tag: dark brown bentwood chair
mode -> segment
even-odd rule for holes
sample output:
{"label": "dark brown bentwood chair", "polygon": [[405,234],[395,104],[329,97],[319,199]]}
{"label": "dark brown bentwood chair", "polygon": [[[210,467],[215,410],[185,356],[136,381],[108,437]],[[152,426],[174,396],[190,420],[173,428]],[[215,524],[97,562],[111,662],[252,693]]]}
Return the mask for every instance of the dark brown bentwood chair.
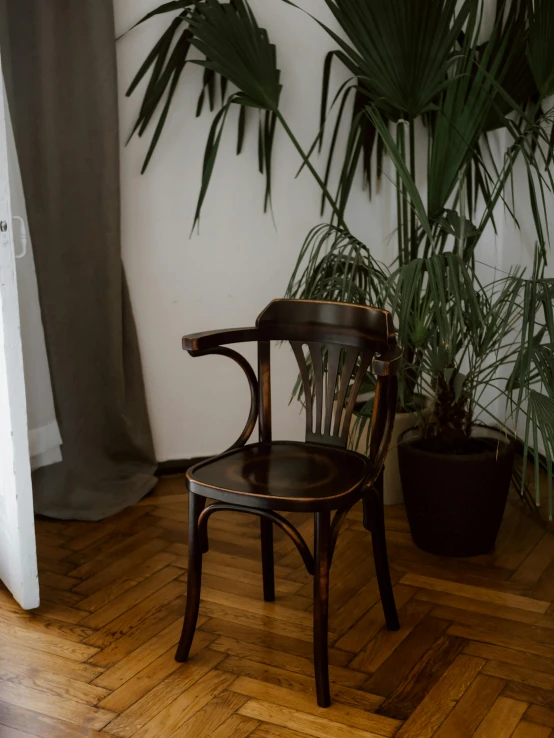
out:
{"label": "dark brown bentwood chair", "polygon": [[[184,337],[182,347],[194,357],[217,354],[233,359],[244,371],[250,384],[251,406],[246,426],[234,445],[221,455],[193,466],[186,472],[189,495],[189,562],[185,621],[175,659],[187,661],[196,626],[200,603],[202,555],[208,551],[207,523],[211,515],[218,511],[239,511],[258,515],[261,523],[261,550],[264,600],[274,601],[273,524],[290,536],[314,580],[314,662],[318,705],[330,706],[328,667],[328,600],[329,572],[341,523],[354,503],[363,500],[364,526],[371,532],[376,571],[387,626],[391,631],[399,628],[387,558],[382,491],[382,472],[394,420],[397,395],[397,373],[401,358],[389,312],[374,308],[322,301],[274,300],[259,316],[254,327],[196,334]],[[298,362],[304,390],[306,410],[306,443],[272,441],[270,377],[270,340],[289,341]],[[346,449],[354,404],[363,378],[370,366],[377,379],[369,458]],[[277,511],[314,513],[314,556],[300,533]],[[258,342],[258,379],[244,356],[223,345],[251,341]],[[246,444],[253,430],[259,420],[259,443]],[[216,501],[205,507],[208,498]],[[310,355],[307,363],[304,346]]]}

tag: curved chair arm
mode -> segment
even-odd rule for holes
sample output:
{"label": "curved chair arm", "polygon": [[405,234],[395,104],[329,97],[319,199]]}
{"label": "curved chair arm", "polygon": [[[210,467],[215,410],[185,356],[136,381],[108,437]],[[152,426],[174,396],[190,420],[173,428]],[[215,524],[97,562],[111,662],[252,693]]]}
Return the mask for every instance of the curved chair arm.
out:
{"label": "curved chair arm", "polygon": [[399,370],[403,353],[401,347],[396,346],[382,354],[374,357],[372,363],[372,370],[375,375],[380,376],[387,376],[396,375]]}
{"label": "curved chair arm", "polygon": [[224,345],[233,343],[257,341],[259,336],[259,332],[257,328],[253,327],[231,329],[205,332],[187,335],[183,337],[182,342],[183,349],[191,353],[202,351]]}
{"label": "curved chair arm", "polygon": [[[216,345],[214,348],[198,349],[187,349],[192,356],[220,355],[228,357],[237,363],[243,370],[248,380],[249,384],[251,404],[248,418],[245,426],[241,434],[235,442],[226,450],[229,451],[244,446],[249,439],[255,427],[258,416],[259,409],[258,398],[258,380],[250,364],[245,357],[234,350]],[[221,332],[216,334],[196,334],[199,336],[211,335],[212,337],[224,335]],[[183,345],[187,339],[196,340],[194,336],[183,339]]]}

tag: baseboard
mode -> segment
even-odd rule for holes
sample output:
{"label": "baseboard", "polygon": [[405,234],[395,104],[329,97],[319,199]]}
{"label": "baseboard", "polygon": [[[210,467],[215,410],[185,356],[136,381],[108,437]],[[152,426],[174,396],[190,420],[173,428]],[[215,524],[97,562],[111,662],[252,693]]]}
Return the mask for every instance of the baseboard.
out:
{"label": "baseboard", "polygon": [[168,460],[163,462],[159,462],[156,474],[158,477],[162,477],[176,475],[181,475],[185,473],[188,468],[197,463],[210,457],[196,457],[189,459],[182,459]]}

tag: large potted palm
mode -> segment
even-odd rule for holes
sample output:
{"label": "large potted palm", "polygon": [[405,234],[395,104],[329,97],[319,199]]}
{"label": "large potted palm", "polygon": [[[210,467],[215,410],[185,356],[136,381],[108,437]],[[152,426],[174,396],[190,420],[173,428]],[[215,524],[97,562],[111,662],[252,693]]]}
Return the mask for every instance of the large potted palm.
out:
{"label": "large potted palm", "polygon": [[[550,136],[551,115],[542,112],[541,102],[554,92],[554,6],[550,0],[498,0],[492,19],[492,32],[483,40],[481,0],[388,0],[325,0],[341,33],[318,22],[338,46],[325,60],[320,127],[310,148],[303,149],[280,110],[281,80],[276,51],[267,31],[259,26],[246,0],[177,0],[161,5],[154,13],[174,13],[169,27],[139,71],[130,93],[145,75],[151,74],[135,129],[144,134],[157,109],[163,108],[148,155],[155,149],[184,66],[192,61],[204,67],[204,84],[196,113],[201,114],[206,99],[215,108],[220,88],[221,106],[214,117],[208,134],[197,213],[198,221],[232,105],[240,108],[237,152],[242,151],[249,116],[258,115],[259,168],[266,178],[266,208],[271,198],[271,164],[276,126],[283,127],[321,191],[324,206],[330,208],[330,222],[311,232],[303,248],[288,291],[296,296],[386,305],[396,311],[405,358],[399,408],[419,414],[421,393],[433,402],[428,428],[438,428],[436,397],[447,396],[452,382],[459,384],[464,365],[445,366],[442,374],[431,371],[428,358],[443,339],[446,323],[429,319],[453,308],[451,295],[432,291],[449,273],[445,253],[460,261],[476,295],[481,295],[477,272],[483,233],[493,227],[500,207],[518,225],[507,188],[517,161],[525,163],[539,250],[543,254],[547,245],[545,190],[554,188],[549,167],[553,146]],[[377,264],[365,244],[348,230],[346,208],[360,162],[368,185],[378,175],[384,155],[394,164],[397,200],[394,246],[386,266]],[[527,419],[520,433],[527,454],[531,439],[536,468],[544,462],[551,475],[554,388],[550,376],[541,377],[542,386],[533,388],[538,374],[529,370],[505,396]],[[324,145],[331,109],[339,111],[329,139],[327,166],[321,176],[314,163],[316,150]],[[349,131],[337,182],[332,177],[340,127],[347,120]],[[350,78],[334,95],[330,89],[330,68],[337,61],[350,71]],[[490,154],[490,132],[502,129],[508,142],[500,161]],[[520,291],[523,321],[536,314],[534,292],[526,287]],[[529,331],[522,333],[521,357],[532,355],[536,337]],[[500,408],[497,419],[516,433],[515,415]],[[552,309],[552,293],[545,290],[540,315]],[[428,155],[422,167],[415,152],[422,146]],[[424,262],[423,277],[409,281]],[[500,373],[509,365],[508,357],[494,370]],[[360,408],[360,430],[369,414]],[[475,424],[479,414],[472,414],[467,429]],[[482,347],[484,357],[497,349]],[[351,115],[345,118],[351,100]]]}
{"label": "large potted palm", "polygon": [[[401,435],[398,448],[404,499],[414,541],[424,550],[441,555],[470,556],[489,552],[493,547],[501,522],[514,469],[515,439],[508,427],[540,428],[542,442],[551,448],[554,441],[554,313],[551,308],[554,297],[554,280],[544,278],[544,258],[537,252],[533,273],[527,278],[523,270],[514,270],[483,285],[467,268],[460,257],[450,254],[417,261],[401,269],[391,284],[394,302],[402,299],[402,293],[421,294],[419,283],[426,283],[425,330],[432,339],[422,343],[420,357],[422,367],[418,374],[419,388],[431,398],[430,413],[420,416],[417,427]],[[535,435],[535,458],[537,472],[541,464],[538,439]],[[524,466],[530,453],[527,437],[523,450]],[[484,417],[495,427],[483,425]],[[549,468],[549,484],[551,490],[552,474]]]}

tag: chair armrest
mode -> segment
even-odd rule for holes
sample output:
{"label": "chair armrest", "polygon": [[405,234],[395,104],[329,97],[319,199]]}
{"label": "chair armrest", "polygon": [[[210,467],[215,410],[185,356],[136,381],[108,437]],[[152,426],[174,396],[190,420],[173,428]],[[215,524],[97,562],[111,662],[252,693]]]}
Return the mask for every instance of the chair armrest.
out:
{"label": "chair armrest", "polygon": [[183,337],[183,348],[193,357],[216,355],[224,356],[231,359],[241,367],[248,381],[250,393],[250,411],[244,428],[240,436],[228,450],[235,449],[244,446],[249,439],[257,422],[259,413],[259,385],[255,373],[247,359],[235,350],[226,347],[222,344],[243,342],[257,340],[258,332],[256,328],[240,328],[234,329],[193,334]]}
{"label": "chair armrest", "polygon": [[396,346],[380,355],[373,358],[372,365],[372,370],[375,375],[380,376],[389,376],[396,375],[399,370],[403,354],[402,348]]}
{"label": "chair armrest", "polygon": [[183,337],[182,342],[183,349],[189,352],[194,352],[201,351],[233,343],[254,341],[258,340],[259,332],[257,328],[253,327],[243,327],[230,329],[213,331],[191,334]]}

